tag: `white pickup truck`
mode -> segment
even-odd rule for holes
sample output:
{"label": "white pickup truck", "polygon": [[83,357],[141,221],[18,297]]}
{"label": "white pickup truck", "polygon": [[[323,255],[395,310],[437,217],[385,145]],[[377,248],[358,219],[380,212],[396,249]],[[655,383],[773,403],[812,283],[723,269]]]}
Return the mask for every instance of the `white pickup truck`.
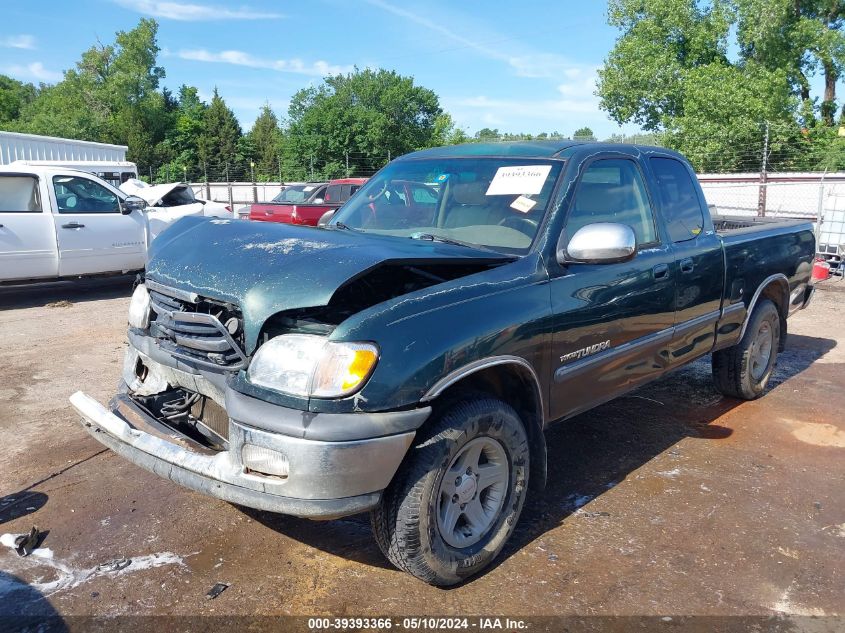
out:
{"label": "white pickup truck", "polygon": [[126,272],[144,269],[147,257],[147,248],[155,236],[167,223],[157,222],[142,198],[126,194],[93,174],[60,166],[13,165],[0,168],[0,283],[51,279]]}

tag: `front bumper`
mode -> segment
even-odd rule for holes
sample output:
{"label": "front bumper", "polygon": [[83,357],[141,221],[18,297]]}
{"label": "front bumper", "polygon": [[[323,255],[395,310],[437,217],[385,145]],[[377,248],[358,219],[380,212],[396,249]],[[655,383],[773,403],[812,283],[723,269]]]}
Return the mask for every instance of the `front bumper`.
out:
{"label": "front bumper", "polygon": [[[429,416],[430,408],[372,414],[308,414],[258,400],[233,391],[225,383],[216,388],[207,377],[166,366],[131,347],[127,352],[124,376],[126,383],[131,376],[130,369],[140,357],[151,372],[145,383],[129,383],[128,392],[157,391],[170,385],[193,389],[224,401],[229,417],[228,450],[213,451],[197,444],[153,416],[128,395],[121,394],[112,399],[109,409],[80,391],[70,398],[87,431],[98,441],[139,466],[193,490],[248,507],[308,518],[327,519],[353,514],[372,508],[395,474],[415,435],[415,429]],[[246,444],[283,454],[288,464],[286,477],[269,476],[246,469],[241,451]]]}

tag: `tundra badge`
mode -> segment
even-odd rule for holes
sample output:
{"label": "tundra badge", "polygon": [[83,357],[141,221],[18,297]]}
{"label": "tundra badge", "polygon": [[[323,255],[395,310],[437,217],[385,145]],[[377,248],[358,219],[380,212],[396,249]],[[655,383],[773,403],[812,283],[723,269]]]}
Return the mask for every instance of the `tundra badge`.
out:
{"label": "tundra badge", "polygon": [[561,356],[559,360],[563,363],[569,362],[569,361],[582,358],[610,348],[610,340],[609,340],[585,347]]}

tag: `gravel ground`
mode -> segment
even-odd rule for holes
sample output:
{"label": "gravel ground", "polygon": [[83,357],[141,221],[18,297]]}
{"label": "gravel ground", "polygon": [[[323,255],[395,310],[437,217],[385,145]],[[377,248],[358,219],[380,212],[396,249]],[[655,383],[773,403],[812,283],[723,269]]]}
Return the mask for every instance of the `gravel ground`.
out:
{"label": "gravel ground", "polygon": [[[787,351],[780,356],[772,390],[761,400],[743,403],[720,397],[710,383],[708,358],[673,373],[661,381],[554,428],[549,432],[550,472],[548,489],[528,504],[514,538],[497,566],[470,582],[448,590],[429,587],[392,568],[376,548],[365,516],[320,523],[244,509],[182,489],[106,451],[83,430],[67,399],[77,388],[107,402],[119,377],[131,282],[120,279],[0,290],[0,446],[0,532],[24,532],[34,525],[48,532],[38,556],[22,558],[0,546],[0,615],[54,612],[66,616],[107,615],[416,615],[708,616],[775,615],[795,624],[797,617],[842,615],[845,604],[845,370],[845,284],[823,283],[811,308],[791,318]],[[231,585],[213,601],[204,596],[217,581]],[[122,558],[132,559],[127,567],[113,571],[101,565]]]}

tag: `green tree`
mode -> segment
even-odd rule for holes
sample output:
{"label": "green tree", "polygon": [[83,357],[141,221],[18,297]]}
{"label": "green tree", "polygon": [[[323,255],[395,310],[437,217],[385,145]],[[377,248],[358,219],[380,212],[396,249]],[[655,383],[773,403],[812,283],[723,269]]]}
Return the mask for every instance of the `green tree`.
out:
{"label": "green tree", "polygon": [[324,78],[322,84],[302,89],[293,96],[289,109],[285,149],[285,171],[288,177],[312,177],[311,165],[315,165],[314,175],[335,176],[346,175],[346,156],[350,161],[349,175],[357,173],[368,174],[381,167],[389,156],[393,157],[435,144],[435,122],[442,112],[436,94],[430,90],[414,84],[414,79],[386,70],[356,70],[352,73]]}
{"label": "green tree", "polygon": [[[840,0],[734,0],[737,7],[737,35],[743,58],[753,61],[771,71],[785,71],[791,88],[804,104],[815,105],[812,98],[809,77],[819,72],[824,78],[824,89],[818,113],[823,125],[833,126],[836,112],[836,86],[845,65],[845,34],[842,27],[845,22],[845,3]],[[811,126],[816,122],[812,115],[802,123]]]}
{"label": "green tree", "polygon": [[204,130],[207,105],[199,98],[197,88],[185,85],[181,85],[163,145],[163,153],[167,161],[158,170],[157,180],[170,180],[186,176],[190,179],[206,179],[207,169],[200,159],[199,142]]}
{"label": "green tree", "polygon": [[595,136],[591,128],[585,126],[578,129],[573,133],[573,138],[577,139],[588,140],[595,140]]}
{"label": "green tree", "polygon": [[37,89],[33,84],[20,82],[10,77],[4,75],[0,75],[0,124],[4,124],[18,119],[22,108],[34,101],[37,95]]}
{"label": "green tree", "polygon": [[254,160],[257,180],[271,180],[278,177],[281,152],[282,136],[278,120],[269,104],[264,104],[252,128],[245,138],[251,145],[251,156]]}
{"label": "green tree", "polygon": [[114,44],[106,45],[98,44],[85,51],[74,69],[66,71],[63,80],[53,86],[43,86],[34,100],[21,108],[16,126],[20,131],[129,145],[128,159],[137,162],[142,173],[148,165],[161,161],[164,148],[161,144],[171,124],[171,111],[175,104],[167,91],[159,91],[159,83],[166,73],[156,62],[158,53],[157,36],[158,25],[154,20],[142,19],[134,30],[117,32]]}
{"label": "green tree", "polygon": [[779,169],[787,169],[788,165],[778,165],[777,153],[782,146],[794,143],[799,138],[799,128],[791,116],[796,101],[785,87],[786,71],[771,71],[752,65],[742,68],[719,64],[714,64],[694,69],[686,74],[684,111],[667,123],[664,139],[667,144],[683,152],[700,171],[756,171],[760,167],[765,122],[770,122],[770,164]]}
{"label": "green tree", "polygon": [[[239,151],[239,144],[242,134],[240,126],[233,112],[227,106],[215,87],[211,101],[204,114],[203,130],[198,142],[199,159],[219,172],[226,171],[229,178],[246,176],[246,166],[242,165],[244,157]],[[238,174],[238,169],[244,170]]]}
{"label": "green tree", "polygon": [[732,12],[724,1],[716,0],[703,7],[695,0],[610,0],[608,7],[608,23],[622,31],[599,73],[598,94],[601,100],[600,105],[619,123],[634,122],[649,131],[664,129],[675,117],[683,114],[686,75],[691,69],[715,63],[727,64],[726,52]]}
{"label": "green tree", "polygon": [[[703,3],[696,0],[610,0],[608,21],[622,32],[599,73],[598,93],[603,107],[617,123],[639,123],[646,131],[660,133],[663,142],[689,155],[699,170],[759,169],[763,148],[764,129],[769,129],[769,162],[777,169],[815,169],[837,162],[843,140],[833,133],[812,130],[818,125],[829,130],[836,124],[836,86],[845,61],[845,39],[841,30],[845,19],[845,3],[840,0],[713,0]],[[819,72],[826,80],[821,102],[811,94],[810,77]],[[738,52],[729,59],[728,50]]]}
{"label": "green tree", "polygon": [[485,127],[477,131],[474,136],[474,139],[480,141],[491,141],[499,140],[502,136],[498,129],[493,129]]}

